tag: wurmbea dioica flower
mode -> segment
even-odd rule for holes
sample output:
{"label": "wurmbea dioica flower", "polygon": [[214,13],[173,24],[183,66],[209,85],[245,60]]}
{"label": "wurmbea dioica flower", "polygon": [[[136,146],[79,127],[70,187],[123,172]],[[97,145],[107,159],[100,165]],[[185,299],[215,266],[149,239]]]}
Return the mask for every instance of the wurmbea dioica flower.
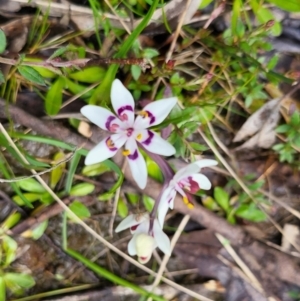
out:
{"label": "wurmbea dioica flower", "polygon": [[167,116],[175,105],[177,101],[176,97],[169,98],[153,102],[145,106],[135,119],[134,110],[135,106],[133,97],[130,93],[123,85],[120,80],[116,79],[112,82],[111,95],[111,102],[116,115],[104,108],[93,105],[86,105],[81,109],[81,113],[92,122],[104,130],[111,132],[111,135],[103,140],[89,152],[85,160],[85,164],[89,165],[101,162],[114,156],[120,148],[124,145],[123,155],[127,157],[133,177],[141,189],[145,188],[147,180],[147,170],[145,161],[138,149],[137,143],[141,145],[150,152],[165,156],[169,156],[175,154],[175,148],[153,131],[148,128],[161,123]]}
{"label": "wurmbea dioica flower", "polygon": [[157,246],[164,254],[170,255],[171,251],[170,241],[167,235],[163,232],[161,227],[157,219],[154,219],[151,224],[149,213],[145,213],[141,215],[130,215],[123,220],[118,226],[115,231],[119,232],[125,229],[129,228],[133,236],[128,245],[128,253],[132,256],[137,255],[140,263],[145,264],[150,260],[153,251]]}
{"label": "wurmbea dioica flower", "polygon": [[199,173],[202,167],[206,167],[213,166],[217,165],[217,161],[208,159],[203,159],[190,164],[183,168],[178,171],[170,181],[167,187],[162,194],[159,204],[158,209],[158,219],[160,224],[163,225],[164,219],[169,208],[172,209],[174,208],[174,200],[177,192],[182,195],[184,203],[187,204],[188,208],[193,208],[194,206],[189,198],[189,194],[195,194],[199,189],[209,190],[211,187],[211,183],[208,178],[204,175]]}

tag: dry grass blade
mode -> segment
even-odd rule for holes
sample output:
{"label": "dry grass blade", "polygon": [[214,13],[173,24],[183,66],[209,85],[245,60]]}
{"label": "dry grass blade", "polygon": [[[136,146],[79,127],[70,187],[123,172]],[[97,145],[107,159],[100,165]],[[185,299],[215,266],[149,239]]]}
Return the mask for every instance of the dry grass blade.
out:
{"label": "dry grass blade", "polygon": [[263,293],[263,288],[262,288],[260,283],[252,272],[248,267],[241,259],[237,254],[234,249],[230,245],[228,240],[224,238],[221,234],[217,233],[216,232],[216,236],[218,239],[222,244],[226,250],[235,261],[240,268],[241,268],[244,273],[248,278],[253,286],[260,292]]}

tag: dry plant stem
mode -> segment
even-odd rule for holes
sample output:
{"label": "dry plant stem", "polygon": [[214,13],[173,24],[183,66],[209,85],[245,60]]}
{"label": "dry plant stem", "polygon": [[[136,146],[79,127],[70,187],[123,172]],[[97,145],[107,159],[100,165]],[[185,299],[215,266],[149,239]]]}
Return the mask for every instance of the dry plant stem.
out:
{"label": "dry plant stem", "polygon": [[[180,224],[173,237],[171,241],[171,251],[173,250],[181,234],[188,222],[190,218],[190,216],[189,215],[185,215]],[[160,283],[161,279],[161,275],[162,276],[170,257],[169,255],[165,255],[162,261],[156,277],[154,282],[152,285],[151,291],[153,292],[156,286]],[[153,299],[150,297],[149,296],[148,301],[150,301]],[[212,300],[207,298],[206,300]]]}
{"label": "dry plant stem", "polygon": [[[41,177],[37,174],[35,170],[30,171],[35,175],[37,180],[54,199],[54,200],[58,202],[62,207],[76,223],[80,224],[83,228],[95,238],[102,243],[107,247],[125,259],[139,268],[153,276],[157,276],[155,272],[141,264],[120,250],[112,244],[107,241],[101,236],[97,233],[85,223],[65,205],[63,201],[58,197]],[[162,281],[179,290],[191,296],[200,300],[205,297],[202,296],[164,277],[161,277]],[[19,150],[14,143],[0,122],[0,130],[3,134],[7,140],[17,153],[21,159],[25,164],[30,164],[27,160]]]}
{"label": "dry plant stem", "polygon": [[[113,237],[113,227],[116,215],[118,202],[120,195],[121,190],[121,186],[119,186],[115,193],[113,206],[113,210],[112,212],[110,221],[109,226],[109,233],[110,237]],[[122,173],[124,173],[125,167],[126,169],[127,161],[125,157],[124,156],[124,161],[122,167]]]}
{"label": "dry plant stem", "polygon": [[176,29],[173,40],[172,42],[169,50],[166,57],[166,62],[168,62],[171,58],[175,48],[179,34],[183,25],[184,19],[188,8],[191,2],[191,0],[187,0],[186,3],[185,9],[180,17],[179,22]]}
{"label": "dry plant stem", "polygon": [[129,65],[139,65],[143,69],[150,68],[146,61],[142,58],[143,59],[137,58],[129,58],[123,59],[111,58],[91,59],[93,58],[82,59],[78,59],[70,61],[65,61],[47,60],[40,62],[29,62],[23,61],[21,64],[19,60],[17,60],[0,57],[0,63],[16,66],[20,64],[24,66],[38,66],[52,69],[60,67],[71,67],[78,66],[76,67],[95,66],[101,65],[103,64],[108,65],[112,64]]}
{"label": "dry plant stem", "polygon": [[216,232],[216,236],[226,250],[235,261],[240,268],[241,268],[244,273],[248,278],[253,286],[260,292],[265,294],[263,289],[261,286],[261,285],[255,276],[252,272],[248,267],[241,259],[237,254],[233,248],[232,248],[227,239],[224,238],[221,234],[217,233]]}

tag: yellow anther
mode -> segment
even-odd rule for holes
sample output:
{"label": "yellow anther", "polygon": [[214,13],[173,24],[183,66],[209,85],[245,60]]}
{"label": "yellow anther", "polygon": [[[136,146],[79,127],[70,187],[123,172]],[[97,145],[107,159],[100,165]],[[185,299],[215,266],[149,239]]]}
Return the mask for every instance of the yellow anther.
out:
{"label": "yellow anther", "polygon": [[106,142],[106,144],[108,147],[109,148],[114,148],[115,146],[114,142],[110,139],[109,138]]}
{"label": "yellow anther", "polygon": [[187,197],[183,197],[183,201],[185,204],[189,204],[190,203]]}
{"label": "yellow anther", "polygon": [[148,113],[146,111],[142,111],[138,114],[140,115],[144,118],[148,117]]}
{"label": "yellow anther", "polygon": [[194,208],[194,204],[190,203],[188,203],[187,206],[189,209],[193,209]]}
{"label": "yellow anther", "polygon": [[122,153],[125,157],[126,156],[130,155],[130,151],[128,150],[123,150]]}
{"label": "yellow anther", "polygon": [[141,140],[142,138],[142,134],[140,134],[142,133],[138,134],[136,138],[137,140]]}

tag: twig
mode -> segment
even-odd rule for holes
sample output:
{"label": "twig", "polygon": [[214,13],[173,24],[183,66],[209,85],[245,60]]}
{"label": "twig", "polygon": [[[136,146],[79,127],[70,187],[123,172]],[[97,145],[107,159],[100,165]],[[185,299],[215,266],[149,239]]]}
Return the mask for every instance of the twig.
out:
{"label": "twig", "polygon": [[187,0],[185,8],[181,16],[175,32],[174,37],[169,50],[166,57],[166,62],[167,62],[171,59],[173,52],[175,48],[176,43],[184,21],[186,13],[191,2],[191,0]]}
{"label": "twig", "polygon": [[251,282],[251,283],[260,293],[264,293],[264,291],[259,281],[248,267],[241,259],[237,254],[233,248],[231,246],[228,240],[224,238],[221,234],[217,233],[216,232],[216,236],[226,250],[235,261],[245,274]]}

